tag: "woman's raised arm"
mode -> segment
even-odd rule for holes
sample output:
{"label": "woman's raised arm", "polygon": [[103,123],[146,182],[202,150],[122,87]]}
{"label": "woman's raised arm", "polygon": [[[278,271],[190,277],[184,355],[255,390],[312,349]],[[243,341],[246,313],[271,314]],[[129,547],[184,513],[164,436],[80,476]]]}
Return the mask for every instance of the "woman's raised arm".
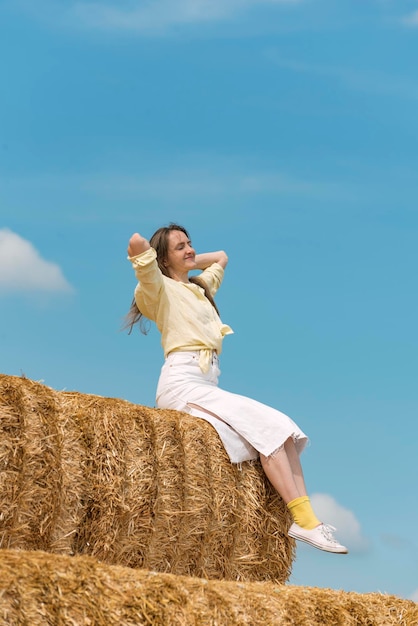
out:
{"label": "woman's raised arm", "polygon": [[219,251],[199,254],[196,254],[195,259],[197,269],[203,270],[211,265],[216,262],[220,265],[225,269],[228,262],[228,257],[226,253],[222,250]]}

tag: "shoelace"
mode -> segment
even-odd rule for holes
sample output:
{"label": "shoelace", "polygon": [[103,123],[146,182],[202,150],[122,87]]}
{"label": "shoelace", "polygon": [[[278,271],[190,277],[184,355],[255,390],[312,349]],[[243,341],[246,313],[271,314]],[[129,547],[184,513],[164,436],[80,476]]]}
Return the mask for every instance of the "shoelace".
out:
{"label": "shoelace", "polygon": [[328,542],[338,544],[337,540],[335,538],[332,533],[337,529],[331,525],[323,524],[321,526],[321,532]]}

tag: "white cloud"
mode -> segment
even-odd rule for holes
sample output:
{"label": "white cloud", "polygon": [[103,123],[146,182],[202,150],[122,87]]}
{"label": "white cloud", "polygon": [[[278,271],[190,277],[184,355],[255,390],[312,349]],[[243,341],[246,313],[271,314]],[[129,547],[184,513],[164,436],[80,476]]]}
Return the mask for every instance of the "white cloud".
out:
{"label": "white cloud", "polygon": [[317,516],[325,523],[332,525],[338,530],[336,536],[340,542],[347,546],[350,552],[363,552],[368,551],[369,543],[366,537],[362,534],[361,527],[353,512],[337,503],[333,497],[327,494],[316,493],[311,495],[311,502]]}
{"label": "white cloud", "polygon": [[413,601],[418,603],[418,587],[411,595],[409,599],[413,600]]}
{"label": "white cloud", "polygon": [[411,14],[406,16],[401,20],[404,25],[412,27],[418,27],[418,9]]}
{"label": "white cloud", "polygon": [[70,292],[74,290],[64,276],[59,266],[52,262],[44,260],[32,244],[7,228],[2,228],[0,232],[0,292],[20,292],[24,291],[51,292]]}
{"label": "white cloud", "polygon": [[88,2],[80,1],[76,2],[69,8],[69,16],[82,26],[96,29],[129,31],[143,33],[149,33],[164,32],[171,27],[183,25],[218,21],[231,18],[236,14],[260,5],[287,4],[297,4],[302,0],[155,0],[149,3],[142,0],[132,0],[123,2]]}

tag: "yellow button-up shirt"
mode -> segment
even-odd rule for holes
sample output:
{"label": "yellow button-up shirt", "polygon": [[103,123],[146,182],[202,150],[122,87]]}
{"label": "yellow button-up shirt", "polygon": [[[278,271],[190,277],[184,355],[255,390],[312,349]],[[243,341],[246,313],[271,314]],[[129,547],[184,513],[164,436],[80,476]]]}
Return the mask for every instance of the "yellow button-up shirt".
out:
{"label": "yellow button-up shirt", "polygon": [[[155,249],[151,248],[139,255],[127,258],[131,261],[138,281],[135,291],[135,302],[144,316],[155,322],[161,334],[161,341],[165,357],[172,351],[201,351],[199,363],[203,372],[208,371],[211,354],[214,349],[219,355],[222,350],[222,340],[225,335],[233,333],[232,329],[221,321],[213,306],[206,297],[202,288],[196,284],[177,281],[163,275],[157,264]],[[214,263],[198,275],[205,283],[213,297],[223,281],[224,270],[220,264]]]}

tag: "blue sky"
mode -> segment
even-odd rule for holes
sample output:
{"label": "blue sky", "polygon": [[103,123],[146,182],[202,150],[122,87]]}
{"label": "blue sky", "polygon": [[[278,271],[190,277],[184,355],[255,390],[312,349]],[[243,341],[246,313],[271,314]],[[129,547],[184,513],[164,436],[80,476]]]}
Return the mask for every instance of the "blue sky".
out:
{"label": "blue sky", "polygon": [[224,340],[221,385],[268,403],[291,415],[310,436],[311,445],[302,456],[308,486],[320,515],[340,529],[338,535],[351,548],[348,557],[325,554],[299,544],[291,583],[364,592],[380,591],[418,600],[417,481],[416,457],[418,394],[417,272],[418,188],[418,0],[221,0],[169,0],[109,2],[1,0],[0,5],[0,302],[2,318],[0,372],[39,380],[52,387],[121,398],[151,407],[162,358],[158,333],[128,335],[119,330],[136,282],[126,256],[127,241],[134,230],[149,237],[159,226],[175,220],[189,228],[197,252],[225,248],[231,260],[217,300],[224,321],[236,332]]}

